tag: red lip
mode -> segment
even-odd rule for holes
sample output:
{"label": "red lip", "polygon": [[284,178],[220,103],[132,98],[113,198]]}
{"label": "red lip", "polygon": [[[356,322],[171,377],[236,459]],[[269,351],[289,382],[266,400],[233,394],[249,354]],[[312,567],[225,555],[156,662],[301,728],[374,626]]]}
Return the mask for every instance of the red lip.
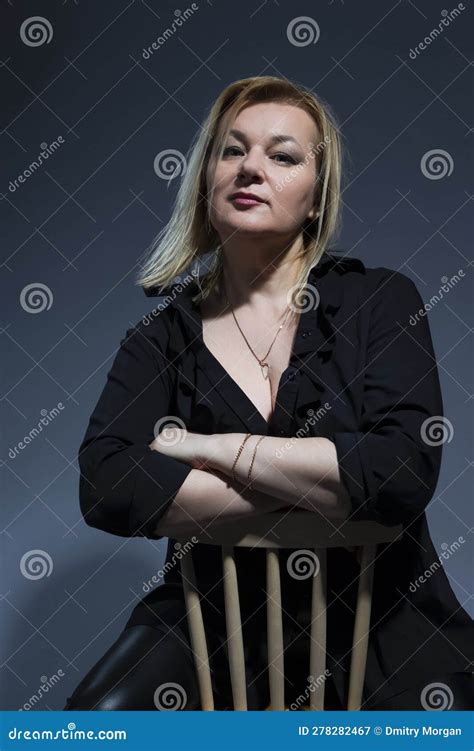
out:
{"label": "red lip", "polygon": [[241,191],[235,193],[230,196],[230,200],[235,200],[233,199],[239,198],[258,201],[261,202],[266,203],[266,201],[262,198],[252,193],[245,192]]}

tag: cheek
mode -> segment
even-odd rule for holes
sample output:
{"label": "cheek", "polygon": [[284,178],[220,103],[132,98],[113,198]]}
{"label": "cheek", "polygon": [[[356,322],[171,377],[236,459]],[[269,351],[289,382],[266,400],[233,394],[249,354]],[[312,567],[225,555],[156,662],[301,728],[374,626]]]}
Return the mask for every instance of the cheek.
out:
{"label": "cheek", "polygon": [[314,182],[305,179],[299,181],[295,179],[285,186],[283,190],[277,193],[277,200],[294,216],[305,215],[313,204],[314,188],[315,190]]}
{"label": "cheek", "polygon": [[306,203],[305,196],[305,192],[299,190],[293,185],[286,185],[283,189],[274,193],[275,201],[275,206],[285,212],[291,217],[297,218],[301,212],[305,210]]}
{"label": "cheek", "polygon": [[216,169],[211,183],[214,188],[214,195],[217,196],[228,191],[229,182],[233,179],[233,175],[225,167],[225,165],[220,164]]}

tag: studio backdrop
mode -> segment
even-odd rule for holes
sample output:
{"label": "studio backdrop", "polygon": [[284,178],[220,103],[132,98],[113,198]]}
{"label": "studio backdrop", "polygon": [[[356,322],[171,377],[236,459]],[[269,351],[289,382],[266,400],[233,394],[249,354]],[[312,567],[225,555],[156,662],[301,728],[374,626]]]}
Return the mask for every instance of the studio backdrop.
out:
{"label": "studio backdrop", "polygon": [[426,513],[437,556],[432,566],[443,566],[459,604],[473,615],[472,586],[472,260],[472,162],[469,150],[472,122],[470,71],[472,12],[462,3],[452,7],[426,0],[365,2],[194,2],[179,8],[166,0],[31,2],[15,0],[2,3],[0,28],[2,292],[2,441],[3,487],[1,511],[1,709],[60,710],[73,689],[117,637],[138,601],[155,585],[164,560],[165,540],[117,537],[85,525],[79,506],[78,449],[124,333],[156,305],[135,282],[140,264],[152,240],[169,219],[180,182],[187,169],[190,145],[214,100],[230,82],[246,77],[269,75],[290,79],[313,90],[333,111],[344,141],[343,224],[337,248],[340,254],[362,259],[366,266],[399,270],[416,284],[424,303],[417,316],[428,316],[442,385],[444,412],[430,427],[430,440],[443,444],[442,466],[436,491]]}

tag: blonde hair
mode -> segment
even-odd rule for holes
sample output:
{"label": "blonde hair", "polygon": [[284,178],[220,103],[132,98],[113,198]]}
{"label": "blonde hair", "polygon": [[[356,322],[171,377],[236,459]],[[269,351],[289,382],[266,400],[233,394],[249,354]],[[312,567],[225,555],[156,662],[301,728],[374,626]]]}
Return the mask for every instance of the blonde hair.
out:
{"label": "blonde hair", "polygon": [[136,282],[146,290],[152,287],[164,288],[194,261],[211,251],[215,251],[208,274],[198,284],[200,290],[193,300],[200,302],[205,299],[214,287],[220,288],[223,266],[223,252],[219,236],[209,221],[206,173],[211,155],[221,158],[229,131],[237,115],[248,105],[265,102],[278,102],[299,107],[309,114],[316,124],[320,141],[315,154],[317,177],[314,199],[315,219],[305,221],[303,228],[303,249],[297,257],[301,262],[301,270],[293,289],[293,301],[297,300],[305,287],[310,269],[317,263],[340,228],[341,137],[330,107],[309,90],[286,79],[270,76],[259,76],[239,80],[226,87],[212,106],[201,128],[197,133],[186,155],[187,169],[179,188],[170,220],[154,239],[147,259],[141,269]]}

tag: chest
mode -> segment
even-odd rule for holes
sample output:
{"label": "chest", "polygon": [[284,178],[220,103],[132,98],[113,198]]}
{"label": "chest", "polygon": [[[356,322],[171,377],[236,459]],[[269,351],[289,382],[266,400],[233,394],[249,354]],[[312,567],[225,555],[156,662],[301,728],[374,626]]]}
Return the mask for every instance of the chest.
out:
{"label": "chest", "polygon": [[[247,328],[244,333],[255,355],[252,352],[234,321],[233,316],[210,321],[203,320],[203,340],[206,347],[227,373],[247,396],[264,419],[269,421],[275,407],[276,398],[282,373],[288,368],[297,327],[297,319],[289,322],[280,331],[276,326],[271,331],[255,322],[251,325],[247,321]],[[257,359],[264,359],[268,366],[262,368]],[[272,345],[273,340],[278,330],[278,335]]]}

